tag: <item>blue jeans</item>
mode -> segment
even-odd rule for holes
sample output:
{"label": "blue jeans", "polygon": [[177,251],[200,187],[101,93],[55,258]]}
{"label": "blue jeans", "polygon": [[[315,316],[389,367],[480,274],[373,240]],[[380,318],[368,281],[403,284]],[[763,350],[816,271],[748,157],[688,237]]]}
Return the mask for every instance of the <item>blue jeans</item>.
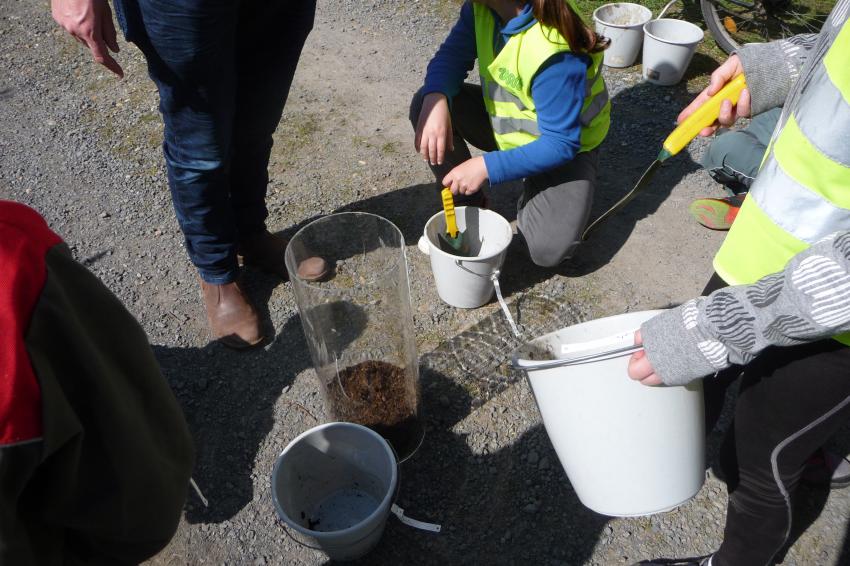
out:
{"label": "blue jeans", "polygon": [[272,135],[279,122],[303,45],[313,25],[316,0],[281,1],[263,0],[114,0],[117,18],[127,40],[137,45],[145,55],[150,76],[158,88],[165,129],[163,146],[173,204],[192,261],[204,281],[216,284],[232,282],[238,276],[237,249],[240,238],[263,231],[268,213],[265,203]]}

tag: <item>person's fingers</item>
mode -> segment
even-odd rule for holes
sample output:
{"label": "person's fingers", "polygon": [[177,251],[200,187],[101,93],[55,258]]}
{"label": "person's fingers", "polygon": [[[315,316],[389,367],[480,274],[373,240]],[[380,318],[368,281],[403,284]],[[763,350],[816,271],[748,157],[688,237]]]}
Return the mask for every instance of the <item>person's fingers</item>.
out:
{"label": "person's fingers", "polygon": [[661,379],[655,374],[653,374],[639,382],[643,385],[650,386],[657,386],[662,384]]}
{"label": "person's fingers", "polygon": [[445,154],[445,136],[438,136],[436,142],[436,157],[437,159],[436,164],[440,166],[443,162]]}
{"label": "person's fingers", "polygon": [[106,13],[102,19],[103,28],[101,32],[105,43],[110,50],[115,53],[121,52],[118,43],[116,30],[113,21],[111,11],[109,8],[108,3],[105,4],[106,9]]}
{"label": "person's fingers", "polygon": [[629,377],[634,380],[639,380],[643,379],[649,375],[649,373],[645,373],[645,363],[643,363],[645,356],[644,351],[639,351],[632,354],[629,360],[627,371]]}
{"label": "person's fingers", "polygon": [[709,137],[713,135],[719,127],[713,125],[702,129],[699,133],[700,136],[705,137]]}
{"label": "person's fingers", "polygon": [[750,93],[748,89],[743,89],[740,95],[737,105],[737,115],[743,117],[749,117],[751,114],[751,97]]}
{"label": "person's fingers", "polygon": [[642,337],[641,330],[639,329],[635,331],[634,338],[634,344],[637,345],[642,345]]}
{"label": "person's fingers", "polygon": [[721,101],[717,122],[726,127],[731,127],[734,123],[736,118],[733,105],[727,98]]}
{"label": "person's fingers", "polygon": [[120,78],[123,78],[123,71],[119,64],[115,61],[109,53],[104,42],[99,38],[92,37],[87,39],[87,44],[92,53],[94,60],[98,63],[102,65],[115,74]]}
{"label": "person's fingers", "polygon": [[681,123],[706,101],[710,97],[704,88],[704,90],[698,94],[696,98],[683,109],[677,117],[677,123]]}
{"label": "person's fingers", "polygon": [[457,183],[453,176],[451,172],[445,176],[442,180],[442,184],[444,188],[449,188],[453,195],[458,195],[458,190]]}
{"label": "person's fingers", "polygon": [[428,158],[429,164],[433,165],[437,164],[437,140],[436,136],[430,135],[428,142]]}

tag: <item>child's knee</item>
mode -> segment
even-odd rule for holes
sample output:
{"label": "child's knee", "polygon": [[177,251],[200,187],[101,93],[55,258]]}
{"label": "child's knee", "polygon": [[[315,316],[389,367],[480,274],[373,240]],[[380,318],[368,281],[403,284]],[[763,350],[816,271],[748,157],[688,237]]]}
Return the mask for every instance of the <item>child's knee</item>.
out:
{"label": "child's knee", "polygon": [[740,139],[742,135],[738,132],[728,132],[714,138],[706,150],[701,160],[702,166],[710,171],[716,169],[722,168],[730,155],[735,155],[738,150],[742,140]]}
{"label": "child's knee", "polygon": [[558,242],[554,242],[550,239],[535,238],[526,236],[525,240],[527,244],[530,257],[535,264],[542,267],[554,267],[571,258],[580,242],[574,240]]}

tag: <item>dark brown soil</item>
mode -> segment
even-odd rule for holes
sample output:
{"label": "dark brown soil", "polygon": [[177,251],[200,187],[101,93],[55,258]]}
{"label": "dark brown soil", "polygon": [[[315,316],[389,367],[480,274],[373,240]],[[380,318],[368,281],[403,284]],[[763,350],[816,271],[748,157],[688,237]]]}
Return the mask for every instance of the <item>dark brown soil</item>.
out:
{"label": "dark brown soil", "polygon": [[404,458],[414,451],[421,439],[423,429],[418,414],[418,397],[412,384],[408,384],[409,377],[405,369],[387,362],[370,360],[346,368],[339,372],[338,381],[328,384],[328,396],[330,413],[334,418],[367,426],[380,434],[390,442],[400,458]]}

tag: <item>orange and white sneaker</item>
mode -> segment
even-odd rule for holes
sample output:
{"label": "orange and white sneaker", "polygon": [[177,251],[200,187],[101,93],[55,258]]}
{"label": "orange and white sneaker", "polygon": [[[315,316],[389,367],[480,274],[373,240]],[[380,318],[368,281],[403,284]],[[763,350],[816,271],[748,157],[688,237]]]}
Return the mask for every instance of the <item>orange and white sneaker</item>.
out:
{"label": "orange and white sneaker", "polygon": [[710,198],[698,199],[692,202],[689,207],[689,211],[694,218],[702,225],[710,229],[717,230],[728,230],[734,221],[743,202],[745,194],[722,198]]}

